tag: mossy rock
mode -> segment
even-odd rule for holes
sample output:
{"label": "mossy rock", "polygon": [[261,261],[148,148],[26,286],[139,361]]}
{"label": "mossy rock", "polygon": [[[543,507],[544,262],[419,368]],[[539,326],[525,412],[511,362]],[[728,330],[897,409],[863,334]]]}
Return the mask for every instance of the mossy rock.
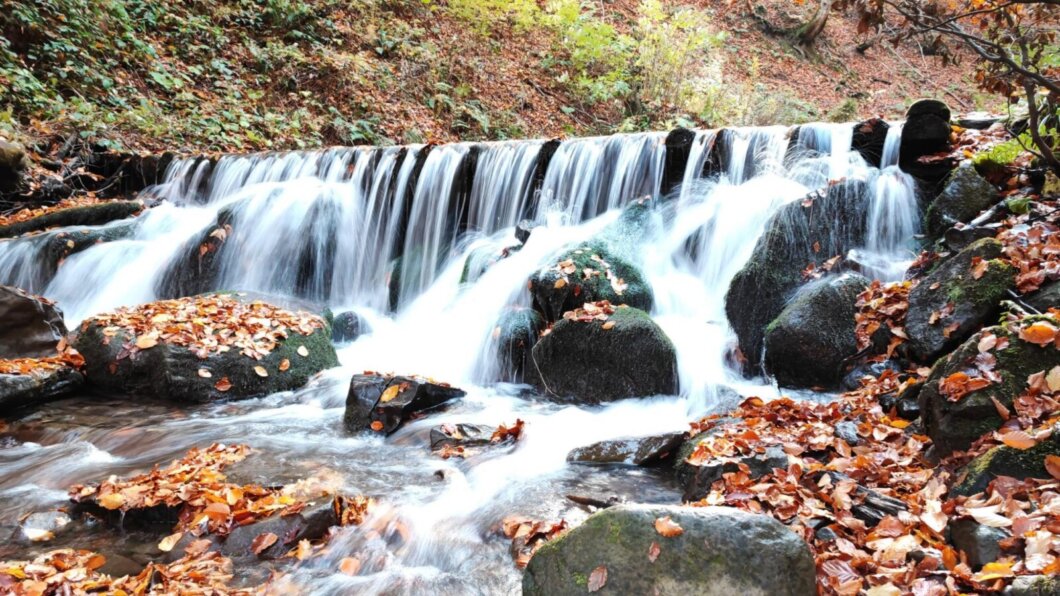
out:
{"label": "mossy rock", "polygon": [[[997,430],[1003,422],[998,413],[994,400],[1011,410],[1015,399],[1026,389],[1028,376],[1038,372],[1047,371],[1060,364],[1060,351],[1051,345],[1043,347],[1018,339],[1016,331],[1007,323],[985,329],[974,335],[952,353],[936,362],[918,397],[925,431],[934,441],[934,456],[941,458],[956,450],[965,449],[983,434]],[[960,400],[953,402],[940,392],[939,386],[942,380],[953,374],[974,366],[973,362],[979,353],[978,344],[983,335],[988,332],[1009,341],[1005,349],[991,351],[997,359],[994,369],[1001,377],[1001,381],[964,395]],[[1060,327],[1060,322],[1050,316],[1024,318],[1022,325],[1040,319]]]}
{"label": "mossy rock", "polygon": [[[1002,301],[1007,298],[1009,290],[1015,288],[1015,268],[1000,259],[1003,247],[996,239],[984,238],[973,243],[958,254],[940,265],[911,290],[905,329],[910,341],[909,348],[913,356],[923,362],[930,362],[953,348],[988,321],[996,318]],[[977,258],[987,262],[987,267],[979,279],[974,278],[973,263]],[[944,311],[948,304],[953,304],[953,312],[949,316],[938,317],[933,314]]]}
{"label": "mossy rock", "polygon": [[846,255],[849,250],[865,246],[867,226],[867,213],[872,194],[867,184],[860,181],[850,181],[830,187],[803,200],[789,203],[770,218],[747,263],[733,278],[725,297],[726,315],[737,336],[740,350],[748,361],[749,372],[758,373],[763,350],[766,327],[779,316],[790,299],[806,281],[802,273],[809,263],[819,267],[836,255]]}
{"label": "mossy rock", "polygon": [[951,173],[942,191],[926,210],[926,227],[930,238],[939,238],[949,228],[958,223],[967,223],[997,202],[999,197],[997,189],[979,174],[972,165],[965,163]]}
{"label": "mossy rock", "polygon": [[998,476],[1007,476],[1019,479],[1032,478],[1048,479],[1052,477],[1045,467],[1045,458],[1051,455],[1060,456],[1060,437],[1054,436],[1028,449],[1023,450],[1005,445],[995,447],[972,460],[959,472],[957,485],[951,490],[951,494],[966,496],[985,491],[990,482]]}
{"label": "mossy rock", "polygon": [[536,368],[533,363],[532,349],[547,326],[543,317],[537,312],[528,308],[513,308],[502,314],[493,333],[496,344],[496,359],[500,381],[533,384],[537,382]]}
{"label": "mossy rock", "polygon": [[[730,508],[647,505],[619,505],[594,513],[581,525],[542,546],[531,559],[523,579],[523,594],[557,596],[588,594],[588,584],[602,566],[606,571],[606,582],[598,589],[598,594],[635,594],[727,596],[811,596],[816,593],[814,559],[804,541],[784,525],[769,516],[753,514]],[[684,530],[679,536],[665,537],[655,530],[656,519],[668,517]],[[658,544],[658,556],[653,559],[649,554],[654,548]]]}
{"label": "mossy rock", "polygon": [[559,399],[580,403],[608,402],[625,398],[676,394],[678,390],[676,351],[671,341],[644,310],[619,306],[606,322],[594,321],[561,320],[532,349],[533,360],[542,385],[548,394]]}
{"label": "mossy rock", "polygon": [[32,232],[59,227],[99,225],[130,217],[138,213],[144,209],[144,204],[138,200],[119,200],[102,202],[95,204],[56,210],[22,222],[14,223],[4,226],[0,226],[0,238],[9,238]]}
{"label": "mossy rock", "polygon": [[844,362],[858,352],[855,331],[856,304],[858,295],[868,287],[869,280],[857,274],[848,274],[833,278],[820,280],[801,289],[792,301],[767,328],[765,336],[765,368],[783,387],[834,387],[842,379]]}
{"label": "mossy rock", "polygon": [[[105,334],[103,325],[94,317],[85,320],[73,337],[73,346],[85,357],[85,376],[90,388],[111,394],[158,398],[183,403],[198,403],[260,396],[301,387],[316,373],[339,365],[332,343],[329,318],[322,318],[323,326],[306,335],[290,330],[287,338],[279,342],[278,346],[258,361],[234,349],[222,353],[212,352],[205,358],[200,358],[189,348],[162,342],[132,355],[127,348],[137,339],[122,328],[113,337]],[[217,386],[224,377],[228,379],[231,388],[223,391]],[[256,370],[260,366],[268,375],[263,377]],[[280,370],[284,361],[288,362],[286,370]],[[303,347],[306,355],[302,355],[297,351]],[[210,376],[202,376],[199,371],[206,371]]]}
{"label": "mossy rock", "polygon": [[20,144],[0,138],[0,192],[7,192],[16,190],[22,185],[23,173],[31,166],[24,147]]}
{"label": "mossy rock", "polygon": [[[529,287],[536,309],[549,321],[558,321],[564,313],[581,307],[584,303],[606,300],[615,305],[623,304],[649,312],[653,305],[653,293],[642,273],[635,265],[614,253],[606,242],[595,240],[568,248],[550,262],[549,266],[540,270],[529,279]],[[572,262],[573,272],[566,274],[560,271],[559,263]]]}
{"label": "mossy rock", "polygon": [[1045,312],[1052,308],[1060,308],[1060,281],[1054,281],[1044,285],[1037,291],[1025,297],[1024,301],[1029,305],[1040,312]]}

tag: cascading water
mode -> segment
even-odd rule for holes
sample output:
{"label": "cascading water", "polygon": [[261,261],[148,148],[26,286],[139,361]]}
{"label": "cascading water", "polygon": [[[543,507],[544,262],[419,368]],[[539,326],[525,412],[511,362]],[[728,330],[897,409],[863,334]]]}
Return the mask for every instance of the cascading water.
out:
{"label": "cascading water", "polygon": [[[166,200],[131,222],[122,236],[66,258],[54,275],[41,269],[43,246],[59,231],[0,243],[0,277],[4,283],[21,283],[58,301],[71,324],[106,308],[153,300],[176,259],[210,232],[226,236],[214,288],[257,290],[311,297],[336,309],[353,308],[370,324],[371,332],[339,351],[344,365],[300,390],[242,402],[184,408],[89,398],[61,401],[12,425],[0,456],[0,524],[14,528],[26,510],[46,510],[64,502],[66,486],[149,467],[212,441],[248,443],[258,450],[252,470],[262,482],[277,483],[327,471],[340,477],[344,492],[374,495],[391,505],[408,526],[405,546],[394,550],[380,537],[347,527],[332,542],[329,555],[300,565],[292,580],[319,593],[503,593],[517,591],[519,576],[491,527],[509,513],[575,522],[586,514],[563,499],[568,493],[612,494],[650,502],[676,502],[680,495],[668,474],[649,470],[573,467],[565,461],[570,449],[604,439],[684,429],[690,419],[724,403],[725,386],[769,397],[776,389],[743,379],[724,364],[731,335],[724,313],[724,295],[731,279],[749,257],[768,220],[779,208],[840,177],[872,181],[866,267],[882,278],[896,278],[918,223],[913,185],[896,167],[877,172],[850,150],[852,126],[802,126],[794,147],[784,127],[696,132],[673,199],[661,197],[666,156],[665,134],[651,133],[586,139],[361,149],[181,160],[171,165],[167,182],[145,194]],[[584,240],[616,218],[620,207],[642,196],[661,198],[659,237],[645,238],[638,259],[655,294],[654,318],[677,346],[681,395],[631,400],[594,408],[562,406],[527,397],[519,387],[497,383],[491,333],[499,312],[511,305],[527,305],[526,279],[564,245]],[[340,422],[350,373],[366,369],[429,375],[464,387],[469,395],[447,410],[408,424],[387,439],[345,433]],[[443,423],[507,423],[526,420],[525,436],[513,448],[497,449],[466,461],[433,459],[423,446],[430,428]],[[504,247],[514,241],[513,226],[524,218],[538,224],[523,247],[484,272],[474,283],[461,283],[465,259],[474,249]],[[98,540],[100,549],[140,560],[156,554],[157,537],[129,537],[119,545],[80,533],[68,539]],[[337,560],[363,548],[380,555],[358,578],[337,573]],[[397,300],[388,295],[387,276],[401,275]],[[0,549],[0,559],[29,548],[22,544]]]}

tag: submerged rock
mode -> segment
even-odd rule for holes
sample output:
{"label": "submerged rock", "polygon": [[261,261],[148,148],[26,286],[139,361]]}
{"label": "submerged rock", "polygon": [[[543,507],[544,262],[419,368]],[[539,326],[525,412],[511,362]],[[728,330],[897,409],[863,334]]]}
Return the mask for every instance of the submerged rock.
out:
{"label": "submerged rock", "polygon": [[977,241],[939,266],[910,291],[905,329],[913,356],[924,362],[931,362],[957,345],[986,322],[996,318],[1002,301],[1015,286],[1016,269],[1002,260],[1002,245],[996,240],[990,238]]}
{"label": "submerged rock", "polygon": [[650,466],[665,462],[673,458],[685,439],[685,432],[675,432],[666,434],[637,438],[608,440],[573,449],[567,456],[567,461],[574,463],[603,464],[629,464],[637,466]]}
{"label": "submerged rock", "polygon": [[547,325],[539,313],[530,309],[520,308],[506,311],[501,317],[493,333],[496,343],[497,363],[500,381],[519,383],[537,383],[537,371],[533,361],[532,350]]}
{"label": "submerged rock", "polygon": [[370,331],[367,325],[364,321],[356,312],[350,311],[346,311],[335,315],[332,324],[332,338],[335,343],[348,343],[357,340],[362,334]]}
{"label": "submerged rock", "polygon": [[846,255],[850,250],[864,245],[867,228],[867,210],[872,193],[865,182],[852,181],[832,186],[801,201],[795,201],[786,205],[770,218],[747,263],[733,278],[725,298],[726,314],[739,340],[739,346],[751,372],[757,372],[763,350],[766,327],[779,316],[795,291],[806,282],[803,272],[809,264],[820,267],[835,256]]}
{"label": "submerged rock", "polygon": [[801,289],[775,320],[767,327],[765,335],[765,368],[783,387],[833,387],[841,381],[844,361],[857,353],[855,329],[856,302],[859,294],[869,286],[869,280],[857,274],[847,274],[839,277],[817,281]]}
{"label": "submerged rock", "polygon": [[643,310],[627,307],[619,307],[605,320],[596,319],[589,321],[562,319],[532,348],[533,359],[545,391],[554,397],[579,403],[607,402],[625,398],[676,394],[678,390],[676,351],[668,337]]}
{"label": "submerged rock", "polygon": [[[523,593],[529,596],[581,594],[596,590],[604,594],[712,595],[775,596],[791,595],[808,596],[816,593],[814,560],[806,544],[792,531],[769,516],[752,514],[730,508],[712,507],[701,508],[648,505],[617,505],[593,514],[581,525],[541,547],[530,561],[523,579]],[[667,518],[682,529],[679,534],[667,538],[656,531],[656,520]]]}
{"label": "submerged rock", "polygon": [[[1014,399],[1025,391],[1030,374],[1047,372],[1060,364],[1060,351],[1051,344],[1043,347],[1018,338],[1019,327],[1039,322],[1055,327],[1060,326],[1056,319],[1042,316],[1025,318],[1021,323],[1009,323],[987,328],[974,335],[952,353],[936,362],[919,395],[922,422],[926,432],[934,442],[934,456],[941,458],[955,450],[964,449],[985,433],[997,430],[1002,422],[995,400],[1011,411]],[[1000,378],[972,391],[959,391],[961,376],[954,377],[958,372],[975,379],[986,373],[977,370],[977,361],[990,364],[989,369]],[[988,358],[980,357],[979,342],[985,338],[984,346],[994,343],[995,347],[985,350]],[[950,388],[950,395],[960,395],[959,399],[952,400],[947,395],[945,388]],[[946,387],[941,384],[950,379]]]}
{"label": "submerged rock", "polygon": [[432,451],[437,451],[447,447],[473,447],[491,444],[491,438],[497,429],[494,427],[464,423],[456,424],[445,424],[432,428],[430,432],[430,447]]}
{"label": "submerged rock", "polygon": [[136,200],[126,201],[125,200],[99,202],[95,204],[73,207],[52,211],[28,220],[0,227],[0,238],[8,238],[32,232],[58,227],[100,225],[132,216],[145,209],[142,201]]}
{"label": "submerged rock", "polygon": [[[234,294],[210,294],[186,299],[157,302],[92,317],[85,320],[74,336],[73,345],[84,356],[87,381],[92,388],[108,392],[137,396],[148,396],[183,402],[202,402],[253,397],[301,387],[317,372],[339,365],[331,340],[331,329],[327,320],[314,314],[290,311]],[[268,328],[245,330],[252,337],[258,333],[277,339],[261,339],[254,348],[237,330],[264,322]],[[276,319],[299,322],[295,327]],[[212,329],[212,333],[202,334],[203,325]],[[210,320],[205,323],[193,323],[199,317]],[[137,324],[122,324],[131,320]]]}
{"label": "submerged rock", "polygon": [[417,377],[405,376],[388,376],[368,373],[353,375],[347,398],[344,419],[345,428],[352,432],[367,430],[390,435],[413,415],[439,406],[451,400],[465,395],[464,390]]}
{"label": "submerged rock", "polygon": [[55,353],[57,344],[64,338],[67,332],[61,310],[52,302],[44,298],[32,295],[18,288],[7,286],[0,286],[0,358],[13,358],[47,356]]}
{"label": "submerged rock", "polygon": [[951,173],[942,191],[927,209],[926,220],[926,228],[931,238],[938,238],[949,228],[957,223],[967,223],[974,219],[983,211],[989,208],[998,201],[998,190],[980,175],[971,164],[963,164]]}

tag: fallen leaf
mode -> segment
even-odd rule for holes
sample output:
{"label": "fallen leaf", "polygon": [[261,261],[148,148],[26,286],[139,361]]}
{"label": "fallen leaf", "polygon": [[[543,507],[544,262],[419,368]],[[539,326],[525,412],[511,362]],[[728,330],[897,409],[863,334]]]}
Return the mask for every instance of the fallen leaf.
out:
{"label": "fallen leaf", "polygon": [[359,559],[349,557],[345,557],[340,562],[339,568],[341,572],[347,575],[353,576],[357,575],[361,568],[361,563]]}
{"label": "fallen leaf", "polygon": [[1060,366],[1056,366],[1049,371],[1045,378],[1045,381],[1051,392],[1055,392],[1060,391]]}
{"label": "fallen leaf", "polygon": [[1034,447],[1038,442],[1022,430],[1015,430],[1006,433],[1001,436],[1001,441],[1006,445],[1015,449],[1024,450]]}
{"label": "fallen leaf", "polygon": [[136,347],[142,350],[150,349],[158,344],[157,336],[153,335],[144,335],[137,338],[135,343]]}
{"label": "fallen leaf", "polygon": [[1012,525],[1012,520],[997,513],[995,505],[990,507],[985,507],[969,508],[968,513],[980,524],[991,527],[1007,527]]}
{"label": "fallen leaf", "polygon": [[227,376],[223,377],[214,385],[217,390],[221,392],[225,392],[231,389],[232,385]]}
{"label": "fallen leaf", "polygon": [[386,388],[383,392],[380,398],[380,403],[387,403],[391,401],[397,397],[400,392],[400,385],[394,384]]}
{"label": "fallen leaf", "polygon": [[588,590],[590,593],[598,591],[604,587],[607,581],[607,570],[605,566],[601,565],[593,570],[590,575],[588,581]]}
{"label": "fallen leaf", "polygon": [[299,346],[297,350],[296,350],[299,355],[303,357],[307,357],[309,353],[307,348],[305,347],[307,346],[301,345],[303,346]]}
{"label": "fallen leaf", "polygon": [[1060,456],[1056,455],[1047,455],[1045,459],[1045,468],[1054,479],[1060,480]]}
{"label": "fallen leaf", "polygon": [[255,555],[259,555],[277,542],[278,536],[273,533],[269,532],[267,533],[263,533],[257,536],[251,543],[251,550]]}
{"label": "fallen leaf", "polygon": [[254,370],[257,375],[261,377],[268,377],[268,373],[266,369],[262,366],[254,366]]}
{"label": "fallen leaf", "polygon": [[1021,329],[1018,335],[1020,339],[1041,346],[1045,346],[1053,342],[1056,338],[1058,333],[1058,329],[1050,323],[1043,321],[1038,321],[1027,326]]}
{"label": "fallen leaf", "polygon": [[101,497],[98,501],[99,505],[104,508],[110,510],[115,510],[121,508],[124,504],[125,500],[121,493],[111,493]]}
{"label": "fallen leaf", "polygon": [[668,538],[679,536],[683,533],[683,528],[678,524],[672,520],[670,516],[665,516],[656,519],[654,525],[656,532],[661,535]]}
{"label": "fallen leaf", "polygon": [[283,372],[287,371],[290,367],[290,361],[287,359],[283,359],[280,363],[278,368],[282,372]]}
{"label": "fallen leaf", "polygon": [[203,378],[210,378],[212,377],[212,373],[208,370],[204,368],[200,368],[198,371],[198,376],[202,377]]}
{"label": "fallen leaf", "polygon": [[211,541],[207,539],[200,539],[191,543],[186,547],[184,552],[189,555],[194,556],[199,555],[207,551],[211,545]]}
{"label": "fallen leaf", "polygon": [[653,541],[649,547],[648,554],[648,558],[650,562],[654,563],[657,559],[661,552],[661,548],[659,544]]}
{"label": "fallen leaf", "polygon": [[370,424],[370,428],[374,431],[378,432],[383,430],[384,426],[382,422],[383,421],[375,420]]}
{"label": "fallen leaf", "polygon": [[567,282],[565,278],[558,278],[554,284],[554,288],[557,289],[561,289],[567,285]]}
{"label": "fallen leaf", "polygon": [[604,322],[601,327],[604,330],[608,330],[612,329],[615,325],[615,323],[613,320],[609,320],[605,322]]}
{"label": "fallen leaf", "polygon": [[159,549],[164,552],[170,552],[183,536],[183,532],[177,532],[164,538],[158,545]]}

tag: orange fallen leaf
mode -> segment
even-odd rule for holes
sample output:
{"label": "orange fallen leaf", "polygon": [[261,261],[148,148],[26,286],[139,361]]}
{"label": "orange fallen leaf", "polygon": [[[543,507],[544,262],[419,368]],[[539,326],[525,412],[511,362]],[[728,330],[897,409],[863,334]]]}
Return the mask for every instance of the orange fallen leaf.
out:
{"label": "orange fallen leaf", "polygon": [[1022,328],[1019,332],[1019,338],[1025,341],[1041,346],[1045,346],[1053,342],[1056,338],[1059,330],[1053,325],[1044,321],[1039,321]]}
{"label": "orange fallen leaf", "polygon": [[654,527],[658,534],[668,538],[679,536],[683,533],[683,528],[678,524],[672,520],[670,516],[664,516],[655,520]]}
{"label": "orange fallen leaf", "polygon": [[115,510],[120,508],[124,505],[125,499],[120,493],[111,493],[106,495],[105,495],[98,500],[99,505],[104,508],[110,510]]}
{"label": "orange fallen leaf", "polygon": [[287,359],[283,359],[280,363],[278,368],[282,372],[283,372],[287,371],[290,367],[290,361]]}
{"label": "orange fallen leaf", "polygon": [[361,568],[361,563],[359,559],[349,557],[345,557],[340,562],[339,568],[341,572],[347,575],[356,576]]}
{"label": "orange fallen leaf", "polygon": [[232,385],[230,381],[227,376],[223,377],[214,385],[217,390],[221,392],[225,392],[231,389]]}
{"label": "orange fallen leaf", "polygon": [[259,555],[277,542],[278,538],[276,534],[270,532],[268,533],[263,533],[257,536],[251,543],[251,550],[255,555]]}
{"label": "orange fallen leaf", "polygon": [[383,421],[376,420],[371,423],[370,428],[374,431],[378,432],[383,430],[384,426],[382,422]]}
{"label": "orange fallen leaf", "polygon": [[185,549],[185,553],[192,556],[200,555],[208,550],[211,545],[211,541],[207,539],[200,539],[189,544]]}
{"label": "orange fallen leaf", "polygon": [[1045,459],[1045,468],[1054,479],[1060,480],[1060,456],[1056,455],[1047,455]]}
{"label": "orange fallen leaf", "polygon": [[400,392],[400,386],[395,384],[388,387],[383,392],[380,398],[380,403],[387,403],[393,400]]}
{"label": "orange fallen leaf", "polygon": [[183,536],[183,532],[177,532],[170,535],[163,539],[158,545],[159,549],[164,552],[170,552]]}
{"label": "orange fallen leaf", "polygon": [[1006,445],[1015,449],[1024,450],[1034,447],[1038,442],[1022,430],[1015,430],[1006,433],[1001,436],[1001,441]]}
{"label": "orange fallen leaf", "polygon": [[135,343],[136,347],[142,350],[150,349],[158,344],[157,336],[150,334],[148,335],[144,335],[137,338]]}
{"label": "orange fallen leaf", "polygon": [[561,289],[567,285],[567,282],[565,278],[558,278],[554,284],[554,288],[557,289]]}
{"label": "orange fallen leaf", "polygon": [[605,330],[609,330],[613,328],[615,326],[615,322],[613,320],[609,320],[604,323],[601,327]]}

